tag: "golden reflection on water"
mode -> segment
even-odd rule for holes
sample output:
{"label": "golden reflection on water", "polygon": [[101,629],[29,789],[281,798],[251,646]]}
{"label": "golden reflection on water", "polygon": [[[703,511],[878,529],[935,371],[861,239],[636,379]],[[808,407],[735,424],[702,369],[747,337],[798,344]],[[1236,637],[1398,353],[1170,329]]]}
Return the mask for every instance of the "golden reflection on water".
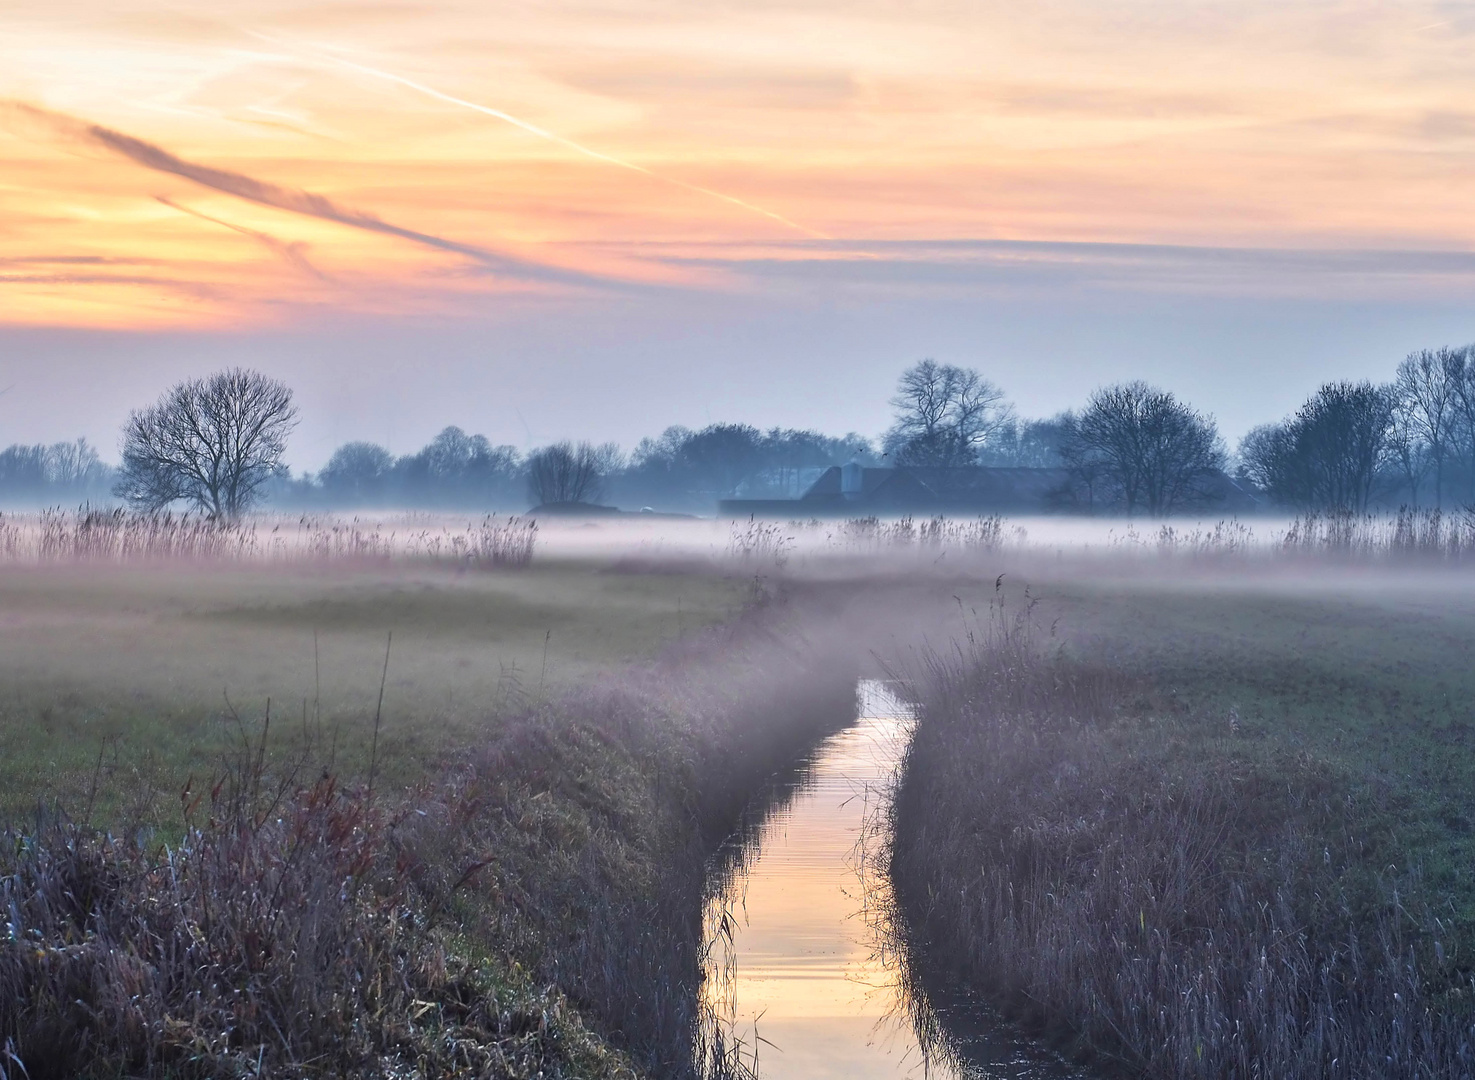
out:
{"label": "golden reflection on water", "polygon": [[[860,843],[867,813],[875,809],[906,746],[911,720],[909,709],[878,682],[861,683],[858,723],[826,741],[817,751],[810,776],[793,800],[770,815],[732,897],[731,946],[713,948],[713,976],[707,983],[719,1015],[726,1015],[749,1054],[755,1046],[763,1080],[793,1078],[955,1077],[959,1074],[937,1060],[926,1061],[898,1001],[897,974],[882,962],[876,937],[864,914]],[[709,926],[720,917],[720,907],[709,910]]]}

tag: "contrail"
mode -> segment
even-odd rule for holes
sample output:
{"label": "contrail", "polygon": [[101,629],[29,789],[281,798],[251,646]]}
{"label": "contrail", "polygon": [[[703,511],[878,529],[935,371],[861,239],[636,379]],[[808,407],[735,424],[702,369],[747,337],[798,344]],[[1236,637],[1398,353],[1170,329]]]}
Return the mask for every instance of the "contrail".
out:
{"label": "contrail", "polygon": [[99,125],[17,101],[0,101],[0,113],[5,111],[54,131],[104,148],[146,168],[170,174],[252,202],[369,231],[402,238],[424,246],[464,255],[499,273],[522,278],[566,283],[611,285],[610,281],[588,274],[539,263],[470,244],[394,225],[370,213],[339,205],[323,195],[259,180],[247,175],[190,162],[152,143]]}
{"label": "contrail", "polygon": [[321,280],[332,280],[308,260],[305,254],[307,245],[300,241],[287,243],[268,233],[243,226],[206,214],[200,211],[183,205],[165,196],[154,196],[158,202],[177,211],[220,226],[258,241],[289,264],[302,271]]}
{"label": "contrail", "polygon": [[503,111],[452,95],[395,73],[368,66],[327,53],[306,49],[256,31],[245,31],[258,39],[311,55],[369,76],[400,85],[437,100],[496,118],[529,133],[567,148],[595,160],[642,174],[658,181],[729,203],[766,217],[813,238],[834,239],[829,235],[810,228],[763,207],[729,194],[664,175],[642,165],[599,151]]}

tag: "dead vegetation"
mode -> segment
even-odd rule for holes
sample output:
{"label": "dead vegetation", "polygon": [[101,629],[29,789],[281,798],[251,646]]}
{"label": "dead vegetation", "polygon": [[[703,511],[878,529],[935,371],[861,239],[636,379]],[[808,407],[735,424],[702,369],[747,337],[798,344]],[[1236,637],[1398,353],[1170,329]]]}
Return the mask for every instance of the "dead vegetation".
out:
{"label": "dead vegetation", "polygon": [[459,527],[442,526],[387,530],[380,522],[307,515],[296,518],[235,518],[109,508],[83,507],[75,511],[48,509],[34,515],[0,515],[0,559],[13,564],[102,563],[106,564],[343,562],[374,563],[395,559],[487,569],[525,567],[531,562],[537,539],[537,523],[529,518],[487,516]]}
{"label": "dead vegetation", "polygon": [[814,740],[850,719],[854,673],[787,626],[781,602],[770,600],[766,611],[683,642],[655,664],[548,703],[528,702],[440,772],[403,796],[388,797],[309,766],[310,753],[286,763],[266,751],[266,731],[205,787],[193,782],[178,795],[190,826],[178,842],[163,844],[132,822],[98,830],[52,813],[10,830],[0,853],[0,1048],[4,1077],[136,1076],[557,1076],[694,1075],[705,1055],[715,1076],[736,1063],[725,1048],[704,1045],[699,1013],[706,861],[735,827],[751,794]]}

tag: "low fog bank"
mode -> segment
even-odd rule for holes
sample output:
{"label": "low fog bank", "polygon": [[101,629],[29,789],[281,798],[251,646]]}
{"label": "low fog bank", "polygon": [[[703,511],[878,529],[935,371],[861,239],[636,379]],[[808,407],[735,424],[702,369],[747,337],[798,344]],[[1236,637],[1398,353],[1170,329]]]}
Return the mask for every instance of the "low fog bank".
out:
{"label": "low fog bank", "polygon": [[520,565],[567,559],[695,564],[769,572],[820,573],[833,563],[875,560],[881,570],[966,564],[999,557],[1119,564],[1230,567],[1265,566],[1287,560],[1458,566],[1475,557],[1475,512],[1406,511],[1390,514],[1234,518],[1186,516],[1165,521],[1062,516],[888,517],[717,520],[659,515],[476,514],[395,510],[360,514],[254,514],[232,521],[195,516],[86,509],[0,516],[0,559],[13,564],[181,557],[267,563],[335,559]]}

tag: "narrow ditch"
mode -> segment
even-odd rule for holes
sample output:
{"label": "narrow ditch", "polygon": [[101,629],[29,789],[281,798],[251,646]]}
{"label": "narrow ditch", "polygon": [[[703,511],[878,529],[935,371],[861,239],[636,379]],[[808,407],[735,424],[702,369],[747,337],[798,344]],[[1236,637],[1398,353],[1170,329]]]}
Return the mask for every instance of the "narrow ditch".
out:
{"label": "narrow ditch", "polygon": [[885,810],[890,788],[912,732],[911,710],[876,679],[858,683],[856,722],[819,744],[796,781],[769,795],[757,823],[715,871],[706,912],[706,960],[703,992],[709,1044],[720,1044],[763,1079],[1008,1078],[1015,1080],[1080,1080],[1088,1075],[1016,1033],[979,1003],[966,1000],[933,1002],[908,966],[904,927],[898,925],[885,868]]}

